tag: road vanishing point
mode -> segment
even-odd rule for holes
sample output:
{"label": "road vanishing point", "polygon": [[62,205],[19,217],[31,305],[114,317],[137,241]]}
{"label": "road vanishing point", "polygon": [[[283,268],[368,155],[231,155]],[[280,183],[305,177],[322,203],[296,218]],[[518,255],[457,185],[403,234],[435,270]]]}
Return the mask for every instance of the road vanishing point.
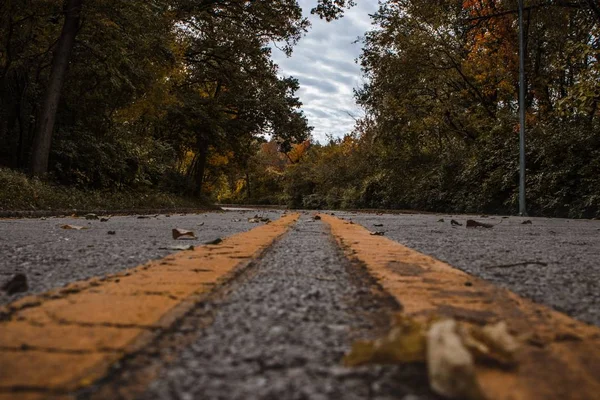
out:
{"label": "road vanishing point", "polygon": [[[456,398],[499,400],[598,399],[600,395],[600,221],[490,216],[228,209],[224,211],[166,215],[60,217],[0,220],[0,400],[69,399],[390,399],[410,400]],[[408,325],[424,330],[415,343],[424,343],[423,351],[410,360],[349,366],[347,355],[366,343],[380,345],[396,331],[395,343],[406,343],[400,332]],[[511,365],[479,361],[479,352],[511,339]],[[498,326],[506,328],[492,341],[468,342],[465,332],[484,332]],[[459,327],[446,336],[436,336],[437,328],[449,324]],[[379,361],[391,358],[397,349],[388,347]],[[453,397],[444,388],[459,391]],[[469,370],[458,361],[467,359]],[[452,352],[459,345],[461,357]]]}

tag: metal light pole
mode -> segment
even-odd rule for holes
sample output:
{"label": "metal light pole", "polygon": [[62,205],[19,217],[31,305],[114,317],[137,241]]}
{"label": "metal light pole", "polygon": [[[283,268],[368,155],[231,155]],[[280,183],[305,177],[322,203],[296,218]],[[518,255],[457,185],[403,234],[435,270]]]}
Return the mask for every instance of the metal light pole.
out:
{"label": "metal light pole", "polygon": [[519,104],[520,126],[520,176],[519,199],[519,214],[523,216],[527,215],[526,207],[525,188],[525,117],[526,113],[525,106],[525,56],[524,41],[523,18],[523,4],[524,0],[518,0],[519,16],[519,82]]}

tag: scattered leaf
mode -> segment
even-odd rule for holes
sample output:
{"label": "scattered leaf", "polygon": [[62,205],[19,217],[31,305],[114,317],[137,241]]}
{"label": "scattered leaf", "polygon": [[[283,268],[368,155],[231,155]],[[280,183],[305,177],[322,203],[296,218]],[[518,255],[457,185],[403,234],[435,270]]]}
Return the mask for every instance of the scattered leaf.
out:
{"label": "scattered leaf", "polygon": [[345,366],[358,366],[368,364],[389,364],[426,363],[428,371],[430,385],[433,391],[447,398],[464,398],[470,400],[480,400],[484,398],[476,378],[475,371],[476,365],[484,364],[488,367],[512,368],[516,366],[516,356],[520,342],[510,334],[506,323],[504,322],[483,326],[451,319],[430,319],[423,322],[405,316],[399,313],[393,326],[387,335],[376,340],[355,342],[350,352],[344,357],[343,362]]}
{"label": "scattered leaf", "polygon": [[140,215],[136,217],[138,218],[136,219],[149,219],[150,217],[146,215]]}
{"label": "scattered leaf", "polygon": [[81,230],[90,229],[87,227],[79,226],[67,224],[68,225],[62,225],[61,227],[62,229],[71,230]]}
{"label": "scattered leaf", "polygon": [[100,220],[102,222],[107,222],[109,221],[111,217],[101,217]]}
{"label": "scattered leaf", "polygon": [[193,231],[186,230],[178,228],[172,229],[172,233],[173,239],[177,240],[188,239],[197,239]]}
{"label": "scattered leaf", "polygon": [[202,222],[197,225],[199,226],[204,226],[205,222]]}
{"label": "scattered leaf", "polygon": [[256,218],[252,218],[248,219],[248,222],[253,223],[259,223],[261,222],[260,219]]}
{"label": "scattered leaf", "polygon": [[344,357],[343,362],[345,366],[356,366],[368,364],[391,364],[421,362],[425,361],[426,353],[426,346],[425,333],[421,324],[413,320],[398,315],[397,320],[395,325],[385,337],[371,341],[358,341],[354,343],[350,352]]}
{"label": "scattered leaf", "polygon": [[531,220],[526,220],[521,223],[521,224],[525,225],[529,225],[533,223],[532,222]]}
{"label": "scattered leaf", "polygon": [[321,216],[319,215],[315,215],[314,217],[313,215],[313,220],[321,220]]}
{"label": "scattered leaf", "polygon": [[116,231],[108,231],[107,234],[110,235],[115,235],[116,233]]}
{"label": "scattered leaf", "polygon": [[[517,340],[508,332],[508,327],[506,322],[502,321],[495,324],[482,327],[474,326],[470,326],[467,333],[464,336],[465,343],[479,362],[492,362],[504,367],[513,367],[516,363],[515,355],[519,347]],[[476,343],[475,347],[471,348],[470,345]]]}
{"label": "scattered leaf", "polygon": [[442,223],[445,222],[444,218],[442,218],[437,221]]}
{"label": "scattered leaf", "polygon": [[374,232],[370,232],[370,235],[375,236],[384,236],[385,232],[381,231],[376,231]]}
{"label": "scattered leaf", "polygon": [[221,238],[217,238],[211,241],[205,242],[206,245],[215,245],[220,244],[223,240]]}
{"label": "scattered leaf", "polygon": [[430,385],[433,391],[445,397],[452,398],[482,399],[483,395],[476,379],[474,358],[465,345],[458,331],[459,327],[455,320],[444,320],[433,323],[427,334],[427,366]]}
{"label": "scattered leaf", "polygon": [[40,220],[43,220],[41,221],[48,219],[45,217],[41,217]]}
{"label": "scattered leaf", "polygon": [[243,220],[239,219],[233,219],[232,222],[240,222]]}
{"label": "scattered leaf", "polygon": [[17,273],[9,280],[2,286],[2,290],[6,292],[9,296],[16,293],[25,292],[29,290],[28,284],[28,280],[26,275],[21,273]]}
{"label": "scattered leaf", "polygon": [[99,219],[97,215],[93,213],[89,213],[84,216],[86,220],[97,220]]}
{"label": "scattered leaf", "polygon": [[475,228],[479,227],[484,228],[493,228],[494,226],[495,225],[484,223],[483,223],[473,220],[467,220],[466,227],[469,228]]}
{"label": "scattered leaf", "polygon": [[451,225],[454,226],[463,226],[463,224],[462,224],[457,221],[453,219],[451,221]]}
{"label": "scattered leaf", "polygon": [[175,245],[177,246],[173,246],[161,247],[158,249],[162,250],[170,250],[185,251],[194,250],[195,247],[192,245]]}
{"label": "scattered leaf", "polygon": [[380,223],[376,223],[378,224],[373,224],[374,227],[383,227],[384,225]]}

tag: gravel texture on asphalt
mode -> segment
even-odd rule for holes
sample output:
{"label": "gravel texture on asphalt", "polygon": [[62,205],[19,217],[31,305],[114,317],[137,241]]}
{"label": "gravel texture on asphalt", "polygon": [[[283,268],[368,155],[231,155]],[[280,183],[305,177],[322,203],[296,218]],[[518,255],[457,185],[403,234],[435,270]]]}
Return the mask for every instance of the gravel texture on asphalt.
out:
{"label": "gravel texture on asphalt", "polygon": [[[518,217],[447,215],[389,214],[378,215],[374,214],[335,212],[336,216],[352,220],[372,231],[384,231],[385,236],[423,253],[430,255],[464,271],[509,289],[523,296],[566,313],[580,320],[600,326],[600,221]],[[465,223],[469,218],[483,223],[494,224],[493,228],[466,228]],[[453,219],[463,226],[450,224]],[[532,223],[523,224],[526,220]]]}
{"label": "gravel texture on asphalt", "polygon": [[[226,212],[209,212],[200,214],[144,216],[115,216],[104,222],[82,218],[12,219],[0,220],[0,288],[16,274],[26,274],[29,290],[9,295],[0,289],[0,305],[27,295],[39,293],[76,281],[117,272],[167,255],[175,251],[171,246],[196,245],[251,229],[260,224],[247,221],[256,215],[272,219],[280,218],[281,211],[252,211],[238,210]],[[173,227],[194,231],[197,236],[197,240],[174,240],[172,236]],[[68,224],[90,228],[83,230],[65,230],[60,227]]]}
{"label": "gravel texture on asphalt", "polygon": [[438,399],[427,388],[424,367],[371,366],[352,369],[341,366],[341,360],[355,338],[374,337],[381,332],[395,306],[393,300],[383,294],[375,295],[377,289],[361,267],[349,263],[341,254],[321,221],[314,221],[306,216],[253,266],[251,276],[244,280],[227,296],[212,306],[216,309],[213,323],[198,332],[192,343],[180,352],[173,362],[164,366],[140,399],[381,399],[401,399],[405,400]]}

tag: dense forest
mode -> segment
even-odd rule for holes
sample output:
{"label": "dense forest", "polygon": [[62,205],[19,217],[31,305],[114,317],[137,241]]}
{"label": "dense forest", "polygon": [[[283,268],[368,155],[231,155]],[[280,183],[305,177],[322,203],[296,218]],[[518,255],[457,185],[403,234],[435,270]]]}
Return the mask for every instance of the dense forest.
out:
{"label": "dense forest", "polygon": [[[255,180],[262,182],[264,189],[256,188],[255,201],[269,201],[276,185],[284,195],[279,198],[296,207],[321,208],[396,208],[454,212],[516,213],[518,209],[519,169],[519,125],[518,110],[519,54],[517,1],[489,0],[447,1],[390,0],[381,2],[379,10],[373,17],[374,28],[367,33],[360,62],[368,83],[355,91],[356,99],[367,112],[348,135],[325,144],[314,144],[297,160],[289,160],[283,169],[280,164],[285,158],[275,156],[267,145],[253,159]],[[538,0],[525,2],[524,24],[526,67],[527,191],[528,211],[534,215],[591,217],[600,215],[600,129],[598,105],[600,98],[600,4],[596,1],[559,1]]]}
{"label": "dense forest", "polygon": [[[97,191],[159,191],[226,202],[281,204],[303,208],[396,208],[445,211],[515,213],[518,209],[519,149],[517,0],[384,0],[372,17],[373,29],[365,35],[360,63],[367,83],[355,91],[356,100],[366,114],[345,137],[315,143],[296,94],[300,84],[292,77],[282,77],[271,58],[272,45],[290,52],[310,26],[295,0],[254,1],[240,0],[0,0],[0,171],[19,171],[59,185]],[[600,3],[596,0],[525,0],[527,169],[528,209],[534,215],[585,217],[600,216],[600,64]],[[313,12],[328,20],[340,18],[353,1],[315,0]]]}

